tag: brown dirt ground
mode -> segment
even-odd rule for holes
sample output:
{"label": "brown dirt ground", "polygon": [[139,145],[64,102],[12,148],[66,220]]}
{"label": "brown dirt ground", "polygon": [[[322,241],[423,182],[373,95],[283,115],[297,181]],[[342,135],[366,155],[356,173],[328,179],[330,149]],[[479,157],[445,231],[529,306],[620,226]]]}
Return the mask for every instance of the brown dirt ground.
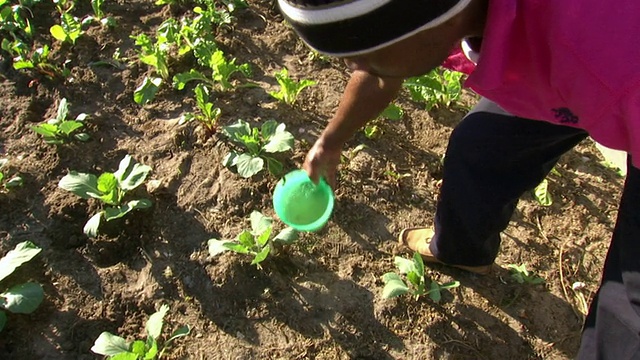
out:
{"label": "brown dirt ground", "polygon": [[[431,223],[441,174],[440,161],[452,128],[476,98],[467,94],[461,105],[425,112],[404,93],[398,102],[406,111],[403,121],[380,123],[385,134],[373,141],[359,133],[344,152],[364,142],[368,147],[342,166],[333,220],[321,232],[304,234],[298,244],[266,262],[262,271],[237,254],[209,258],[206,243],[209,238],[233,238],[248,225],[247,216],[256,209],[274,217],[270,197],[277,178],[263,174],[244,180],[220,164],[231,145],[221,136],[202,137],[195,123],[178,127],[176,118],[196,105],[191,92],[164,87],[152,104],[140,108],[132,100],[133,91],[149,69],[135,60],[135,48],[129,34],[149,33],[168,16],[177,16],[189,6],[171,11],[146,0],[106,2],[104,9],[120,23],[114,30],[92,27],[74,47],[55,45],[57,59],[70,58],[73,82],[62,82],[12,70],[6,57],[2,61],[0,104],[0,155],[11,160],[10,171],[20,173],[25,179],[24,187],[0,195],[0,253],[4,254],[20,241],[30,240],[45,249],[39,257],[19,270],[13,281],[32,279],[43,284],[47,298],[32,315],[11,315],[0,339],[0,359],[96,359],[89,349],[102,330],[132,339],[143,337],[146,318],[163,303],[169,304],[168,327],[191,324],[193,333],[170,347],[166,358],[189,359],[565,359],[576,355],[583,316],[571,284],[579,280],[587,285],[581,293],[589,300],[597,288],[600,270],[615,220],[622,179],[599,164],[600,156],[589,141],[563,157],[549,183],[555,203],[546,209],[525,193],[504,237],[497,274],[481,277],[439,266],[430,267],[428,276],[440,282],[456,279],[463,283],[437,304],[426,298],[381,299],[382,274],[393,269],[393,256],[398,254],[395,238],[402,228]],[[285,123],[296,138],[295,150],[283,157],[287,171],[301,166],[304,155],[336,107],[349,73],[338,60],[313,59],[267,0],[261,0],[238,12],[235,27],[220,31],[217,38],[226,53],[252,65],[252,81],[260,85],[217,94],[216,105],[223,109],[222,125],[241,119],[256,123],[272,118]],[[70,170],[93,172],[114,170],[125,152],[153,168],[154,186],[139,190],[155,202],[150,210],[132,214],[96,239],[87,239],[81,228],[98,205],[57,188],[57,181]],[[70,100],[72,115],[82,112],[92,114],[88,127],[92,141],[55,147],[47,145],[28,127],[52,117],[61,98]],[[318,85],[304,91],[299,103],[291,108],[276,102],[267,92],[276,88],[272,74],[285,65],[295,77],[317,80]],[[546,280],[543,285],[519,285],[509,275],[506,265],[524,263]],[[52,6],[36,10],[37,41],[52,43],[47,30],[54,20]],[[129,60],[123,68],[88,65],[92,62],[110,59],[117,48]],[[389,169],[412,175],[396,182],[383,174]],[[89,13],[89,6],[78,6],[78,14]]]}

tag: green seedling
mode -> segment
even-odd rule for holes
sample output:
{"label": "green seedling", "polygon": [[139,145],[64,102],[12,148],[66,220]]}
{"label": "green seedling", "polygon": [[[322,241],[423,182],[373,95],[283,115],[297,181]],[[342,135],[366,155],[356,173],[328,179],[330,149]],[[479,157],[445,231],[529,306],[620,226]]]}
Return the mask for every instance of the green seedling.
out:
{"label": "green seedling", "polygon": [[61,13],[60,22],[62,23],[53,25],[50,29],[50,32],[53,37],[59,41],[68,43],[75,44],[77,40],[80,36],[84,34],[83,25],[90,23],[91,19],[87,19],[81,20],[68,12]]}
{"label": "green seedling", "polygon": [[97,199],[108,206],[103,210],[95,214],[88,220],[83,229],[85,234],[90,237],[96,237],[102,220],[109,221],[123,217],[132,210],[149,208],[153,203],[147,199],[137,199],[125,201],[125,194],[143,184],[152,167],[136,163],[130,155],[126,155],[120,162],[118,170],[114,173],[106,172],[97,177],[93,174],[81,173],[72,170],[60,180],[58,187],[71,192],[84,199]]}
{"label": "green seedling", "polygon": [[[441,285],[435,281],[432,281],[427,290],[427,282],[425,279],[425,271],[423,259],[420,254],[416,252],[411,260],[396,256],[394,262],[400,274],[393,272],[385,273],[382,278],[385,284],[382,293],[382,297],[386,299],[400,296],[406,294],[414,296],[416,300],[422,296],[428,294],[432,301],[438,303],[441,299],[442,290],[446,290],[457,287],[461,284],[457,281],[452,281]],[[400,275],[405,275],[406,283]]]}
{"label": "green seedling", "polygon": [[196,114],[192,113],[187,113],[183,115],[179,123],[181,124],[187,122],[195,120],[199,121],[204,127],[208,135],[216,132],[218,127],[218,121],[221,115],[221,109],[216,107],[209,101],[210,91],[204,84],[198,84],[194,90],[196,97],[196,104],[201,113]]}
{"label": "green seedling", "polygon": [[426,110],[430,110],[435,106],[449,106],[459,98],[462,92],[462,85],[461,83],[462,73],[457,72],[441,68],[436,68],[429,73],[421,76],[408,79],[403,84],[409,91],[413,100],[425,103]]}
{"label": "green seedling", "polygon": [[223,51],[219,50],[213,42],[203,41],[195,44],[194,53],[199,63],[204,66],[208,67],[211,71],[211,76],[207,77],[198,70],[192,69],[188,72],[178,74],[173,77],[174,87],[181,91],[189,81],[199,81],[204,82],[213,88],[220,88],[225,91],[234,88],[235,84],[231,82],[231,77],[236,73],[241,73],[247,77],[251,76],[251,70],[249,64],[243,64],[239,65],[235,63],[236,59],[228,60],[225,57]]}
{"label": "green seedling", "polygon": [[[0,312],[0,332],[4,327],[8,319],[4,310],[14,313],[28,314],[34,312],[44,299],[44,292],[41,285],[33,282],[27,282],[12,287],[1,293],[0,294]],[[29,261],[41,252],[41,249],[29,241],[26,241],[19,244],[0,259],[0,282],[14,272],[16,268]]]}
{"label": "green seedling", "polygon": [[297,99],[302,90],[316,84],[316,82],[311,80],[305,79],[297,81],[289,77],[288,70],[285,67],[274,75],[280,87],[280,91],[272,91],[268,93],[276,99],[289,105],[293,105]]}
{"label": "green seedling", "polygon": [[363,129],[365,136],[369,139],[377,139],[382,135],[383,131],[380,129],[379,124],[383,119],[387,119],[396,121],[401,119],[404,115],[404,111],[397,105],[391,102],[380,114],[377,118],[367,124]]}
{"label": "green seedling", "polygon": [[526,264],[517,265],[515,264],[508,264],[507,267],[511,272],[511,277],[519,283],[522,284],[526,283],[532,285],[540,284],[544,282],[544,279],[535,275],[530,273],[526,268]]}
{"label": "green seedling", "polygon": [[234,241],[214,239],[208,241],[209,252],[211,256],[215,256],[229,250],[242,254],[246,254],[253,257],[251,264],[261,268],[260,263],[266,259],[273,250],[276,243],[280,244],[289,245],[293,244],[298,238],[298,232],[291,227],[287,227],[281,231],[273,238],[271,238],[273,227],[272,225],[273,219],[265,216],[261,213],[257,211],[253,211],[250,216],[251,230],[245,230],[240,233]]}
{"label": "green seedling", "polygon": [[384,175],[397,184],[399,184],[400,180],[407,177],[409,177],[412,175],[409,173],[399,173],[395,170],[389,169],[384,172]]}
{"label": "green seedling", "polygon": [[22,0],[18,1],[0,0],[0,32],[7,32],[14,40],[25,40],[33,38],[33,28],[30,21],[30,18],[34,18],[30,8],[34,5],[40,2],[40,0]]}
{"label": "green seedling", "polygon": [[243,177],[248,178],[256,174],[262,170],[266,160],[268,170],[273,176],[278,176],[282,173],[283,167],[282,163],[270,155],[276,153],[290,150],[293,146],[294,142],[294,138],[292,134],[286,130],[286,125],[282,123],[278,124],[275,120],[268,120],[258,129],[257,127],[253,128],[246,122],[240,119],[236,123],[228,126],[222,127],[223,133],[233,141],[243,146],[247,152],[241,152],[231,151],[223,160],[223,165],[229,167],[236,167],[238,174]]}
{"label": "green seedling", "polygon": [[44,45],[32,52],[31,50],[31,46],[20,40],[11,41],[5,38],[1,43],[1,48],[13,56],[13,65],[14,70],[32,69],[50,78],[63,77],[67,78],[70,74],[70,70],[66,67],[67,61],[62,68],[51,63],[49,59],[50,49],[48,45]]}
{"label": "green seedling", "polygon": [[348,164],[354,159],[356,155],[367,147],[365,144],[359,144],[359,145],[350,150],[341,153],[341,163],[344,164]]}
{"label": "green seedling", "polygon": [[73,138],[80,141],[88,141],[90,138],[88,134],[76,131],[85,126],[84,123],[88,115],[84,113],[79,114],[74,120],[67,120],[68,110],[68,104],[66,98],[63,98],[60,102],[57,110],[57,114],[55,118],[49,120],[45,123],[30,127],[32,130],[41,135],[47,144],[62,144]]}
{"label": "green seedling", "polygon": [[174,331],[165,342],[161,342],[161,337],[164,324],[164,318],[169,310],[168,305],[162,305],[158,311],[151,315],[146,323],[145,329],[147,335],[145,340],[136,340],[130,343],[123,338],[108,332],[102,332],[96,340],[91,350],[95,353],[106,356],[112,360],[152,360],[162,358],[165,351],[173,341],[181,337],[188,336],[191,330],[188,325],[183,326]]}
{"label": "green seedling", "polygon": [[8,177],[3,169],[8,163],[8,159],[0,159],[0,182],[6,191],[10,191],[11,189],[22,186],[24,182],[21,176],[17,175],[12,176],[12,177],[5,181],[5,177]]}
{"label": "green seedling", "polygon": [[549,184],[547,179],[543,179],[534,189],[533,194],[538,203],[543,206],[550,206],[554,203],[551,195],[547,188]]}

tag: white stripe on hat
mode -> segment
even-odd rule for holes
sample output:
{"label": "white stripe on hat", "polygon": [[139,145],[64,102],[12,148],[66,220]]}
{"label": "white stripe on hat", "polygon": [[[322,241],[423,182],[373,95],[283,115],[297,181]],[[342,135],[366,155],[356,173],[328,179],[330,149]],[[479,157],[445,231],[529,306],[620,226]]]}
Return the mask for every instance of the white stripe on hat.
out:
{"label": "white stripe on hat", "polygon": [[392,0],[368,0],[354,1],[343,5],[317,9],[303,9],[290,5],[286,0],[279,0],[279,5],[284,13],[293,21],[303,24],[314,25],[325,24],[349,19],[361,16],[388,4]]}

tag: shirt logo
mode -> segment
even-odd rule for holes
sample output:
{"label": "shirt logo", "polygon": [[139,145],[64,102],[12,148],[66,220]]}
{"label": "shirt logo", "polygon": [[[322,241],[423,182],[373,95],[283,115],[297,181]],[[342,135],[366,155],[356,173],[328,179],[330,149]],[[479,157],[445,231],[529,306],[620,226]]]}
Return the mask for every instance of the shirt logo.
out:
{"label": "shirt logo", "polygon": [[561,107],[552,109],[554,116],[560,123],[564,123],[577,124],[579,121],[579,117],[572,113],[572,112],[569,108],[565,107]]}

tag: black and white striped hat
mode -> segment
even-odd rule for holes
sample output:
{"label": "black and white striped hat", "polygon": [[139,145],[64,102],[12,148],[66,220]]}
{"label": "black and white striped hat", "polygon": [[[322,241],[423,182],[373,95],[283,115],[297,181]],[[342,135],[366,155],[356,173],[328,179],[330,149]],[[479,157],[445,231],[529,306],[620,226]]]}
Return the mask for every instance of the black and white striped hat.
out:
{"label": "black and white striped hat", "polygon": [[277,0],[282,13],[302,39],[314,50],[328,55],[341,57],[354,56],[374,51],[404,39],[426,29],[438,26],[456,15],[469,4],[472,0]]}

